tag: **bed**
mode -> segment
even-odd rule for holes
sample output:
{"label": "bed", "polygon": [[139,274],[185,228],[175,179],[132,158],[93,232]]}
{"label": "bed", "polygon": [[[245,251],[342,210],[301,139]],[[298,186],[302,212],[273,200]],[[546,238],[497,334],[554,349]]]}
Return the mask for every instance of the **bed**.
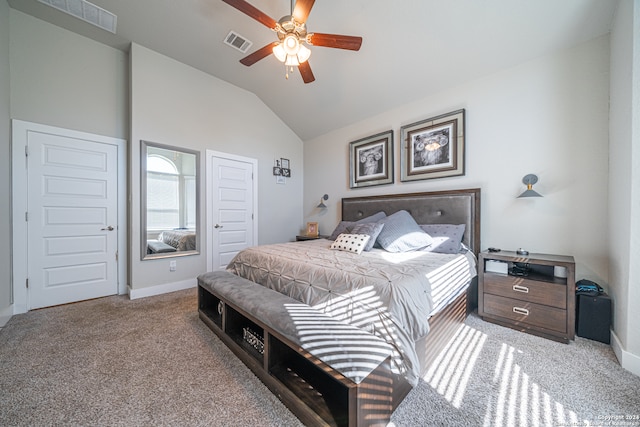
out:
{"label": "bed", "polygon": [[[421,227],[447,224],[458,226],[464,225],[464,232],[460,244],[468,250],[445,254],[422,251],[392,253],[377,248],[357,254],[331,249],[332,241],[325,239],[253,247],[240,252],[227,267],[230,272],[289,296],[350,324],[371,332],[392,344],[396,351],[394,359],[396,367],[407,379],[409,384],[415,385],[462,322],[473,305],[476,279],[475,260],[480,244],[480,189],[348,198],[342,199],[342,221],[352,223],[376,217],[382,211],[387,218],[406,211]],[[409,392],[410,388],[396,391],[402,396]]]}
{"label": "bed", "polygon": [[157,240],[172,247],[177,251],[191,251],[196,250],[196,235],[193,230],[181,229],[174,230],[166,230],[161,232],[158,236]]}

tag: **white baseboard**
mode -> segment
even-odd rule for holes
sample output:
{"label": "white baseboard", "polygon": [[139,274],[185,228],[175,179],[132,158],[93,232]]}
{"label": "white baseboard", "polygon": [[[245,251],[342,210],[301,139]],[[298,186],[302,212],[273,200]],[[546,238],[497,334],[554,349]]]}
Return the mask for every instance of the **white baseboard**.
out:
{"label": "white baseboard", "polygon": [[194,278],[181,281],[142,288],[133,289],[129,287],[128,291],[130,299],[135,299],[159,295],[186,289],[197,287],[197,279]]}
{"label": "white baseboard", "polygon": [[0,328],[4,327],[9,320],[10,320],[13,315],[13,305],[10,305],[10,306],[0,309]]}
{"label": "white baseboard", "polygon": [[619,339],[613,330],[611,332],[612,341],[611,346],[622,367],[635,375],[640,376],[640,356],[631,353],[625,350],[622,345]]}

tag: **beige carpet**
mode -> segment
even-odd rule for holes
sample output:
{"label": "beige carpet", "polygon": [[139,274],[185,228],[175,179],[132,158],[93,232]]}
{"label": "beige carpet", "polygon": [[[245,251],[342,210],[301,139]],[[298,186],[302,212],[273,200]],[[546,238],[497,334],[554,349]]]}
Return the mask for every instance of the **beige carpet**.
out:
{"label": "beige carpet", "polygon": [[[0,426],[293,426],[301,424],[198,318],[195,289],[160,296],[131,301],[124,297],[111,297],[35,311],[13,317],[0,332]],[[607,422],[610,418],[629,417],[627,427],[640,425],[640,400],[640,379],[621,368],[608,345],[580,338],[568,346],[487,323],[471,315],[436,370],[430,373],[409,395],[392,416],[392,426],[504,426],[615,425]]]}

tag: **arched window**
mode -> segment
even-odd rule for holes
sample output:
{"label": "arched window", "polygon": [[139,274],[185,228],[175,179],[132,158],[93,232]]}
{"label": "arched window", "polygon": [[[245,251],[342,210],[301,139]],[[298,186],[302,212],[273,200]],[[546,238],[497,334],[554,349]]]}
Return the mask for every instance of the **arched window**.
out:
{"label": "arched window", "polygon": [[153,172],[169,174],[177,175],[178,171],[174,163],[165,157],[158,155],[149,155],[147,159],[147,170]]}
{"label": "arched window", "polygon": [[150,230],[169,230],[180,227],[180,177],[178,169],[172,161],[163,156],[155,154],[147,156],[147,228]]}

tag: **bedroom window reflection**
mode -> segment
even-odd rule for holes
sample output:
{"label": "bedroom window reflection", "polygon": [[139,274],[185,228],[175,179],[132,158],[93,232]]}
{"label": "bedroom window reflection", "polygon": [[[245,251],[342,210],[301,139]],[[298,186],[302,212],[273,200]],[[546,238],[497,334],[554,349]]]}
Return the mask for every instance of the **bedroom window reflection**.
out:
{"label": "bedroom window reflection", "polygon": [[169,160],[159,155],[152,155],[150,154],[147,159],[147,211],[148,217],[147,231],[160,231],[167,229],[180,228],[180,175],[175,165]]}
{"label": "bedroom window reflection", "polygon": [[184,255],[198,253],[198,235],[197,231],[198,215],[198,178],[199,152],[142,141],[141,165],[142,173],[141,179],[142,221],[142,259]]}

